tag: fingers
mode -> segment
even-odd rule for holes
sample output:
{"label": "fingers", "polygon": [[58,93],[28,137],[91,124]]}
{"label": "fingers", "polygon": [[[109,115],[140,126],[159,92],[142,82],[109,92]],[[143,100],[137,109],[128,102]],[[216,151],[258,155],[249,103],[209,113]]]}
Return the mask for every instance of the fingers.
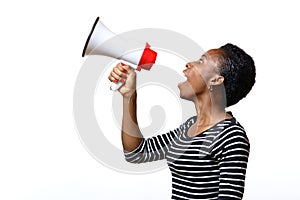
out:
{"label": "fingers", "polygon": [[125,64],[121,62],[122,63],[120,63],[116,66],[122,66],[120,67],[124,70],[122,71],[126,71],[124,72],[126,73],[132,70],[132,68],[128,65]]}
{"label": "fingers", "polygon": [[129,70],[130,72],[131,68],[131,67],[122,63],[120,63],[114,67],[110,74],[108,78],[109,80],[116,83],[120,81],[123,82],[127,79],[127,74]]}

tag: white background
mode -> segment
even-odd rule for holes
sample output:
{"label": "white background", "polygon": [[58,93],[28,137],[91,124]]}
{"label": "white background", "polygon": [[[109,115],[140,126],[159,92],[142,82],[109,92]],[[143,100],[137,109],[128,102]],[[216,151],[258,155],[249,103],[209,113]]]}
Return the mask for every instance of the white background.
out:
{"label": "white background", "polygon": [[[73,94],[76,78],[85,59],[80,56],[85,40],[96,17],[100,16],[105,24],[116,33],[142,28],[163,28],[181,33],[195,41],[205,49],[216,48],[228,42],[236,44],[253,56],[257,67],[257,83],[247,98],[231,109],[246,129],[251,143],[251,150],[244,199],[251,200],[293,200],[300,199],[299,188],[300,183],[299,145],[298,117],[300,100],[297,94],[299,83],[299,8],[295,1],[201,1],[197,0],[179,1],[117,1],[113,0],[101,1],[36,1],[1,1],[0,6],[0,56],[0,135],[0,199],[64,200],[129,199],[169,199],[171,192],[171,178],[168,169],[145,175],[137,175],[123,174],[105,167],[94,159],[83,146],[78,135],[73,118]],[[167,110],[167,118],[172,121],[172,114]]]}

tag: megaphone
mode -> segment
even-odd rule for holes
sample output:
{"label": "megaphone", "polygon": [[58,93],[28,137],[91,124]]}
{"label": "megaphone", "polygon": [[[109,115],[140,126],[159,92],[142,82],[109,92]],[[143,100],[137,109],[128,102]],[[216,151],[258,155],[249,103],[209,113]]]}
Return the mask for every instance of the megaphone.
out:
{"label": "megaphone", "polygon": [[[99,17],[97,17],[90,32],[87,39],[82,53],[82,57],[89,55],[103,55],[122,60],[126,64],[127,64],[132,68],[136,70],[140,71],[141,69],[150,70],[152,66],[156,61],[157,53],[151,49],[149,43],[143,44],[136,41],[130,41],[123,38],[115,34],[106,27],[99,19]],[[110,89],[114,91],[121,87],[123,83],[122,82],[114,83],[112,81]]]}

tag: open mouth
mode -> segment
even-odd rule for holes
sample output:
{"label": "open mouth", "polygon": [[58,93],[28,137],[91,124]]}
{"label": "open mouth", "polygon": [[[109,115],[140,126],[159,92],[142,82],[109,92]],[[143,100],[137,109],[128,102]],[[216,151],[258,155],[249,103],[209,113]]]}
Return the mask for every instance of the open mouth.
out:
{"label": "open mouth", "polygon": [[178,87],[179,87],[188,81],[187,80],[188,77],[185,73],[184,76],[183,76],[181,81],[178,83]]}

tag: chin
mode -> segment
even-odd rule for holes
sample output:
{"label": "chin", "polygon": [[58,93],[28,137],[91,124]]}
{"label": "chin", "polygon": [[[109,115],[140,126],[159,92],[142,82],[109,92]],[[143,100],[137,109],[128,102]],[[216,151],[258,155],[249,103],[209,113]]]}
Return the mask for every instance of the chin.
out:
{"label": "chin", "polygon": [[196,96],[195,91],[188,85],[189,86],[182,84],[178,86],[180,93],[180,98],[190,101],[194,101]]}
{"label": "chin", "polygon": [[190,95],[188,91],[184,90],[179,88],[180,92],[180,98],[191,101],[192,100],[192,96],[194,95]]}
{"label": "chin", "polygon": [[192,101],[193,100],[190,96],[184,95],[180,95],[180,98],[185,100]]}

